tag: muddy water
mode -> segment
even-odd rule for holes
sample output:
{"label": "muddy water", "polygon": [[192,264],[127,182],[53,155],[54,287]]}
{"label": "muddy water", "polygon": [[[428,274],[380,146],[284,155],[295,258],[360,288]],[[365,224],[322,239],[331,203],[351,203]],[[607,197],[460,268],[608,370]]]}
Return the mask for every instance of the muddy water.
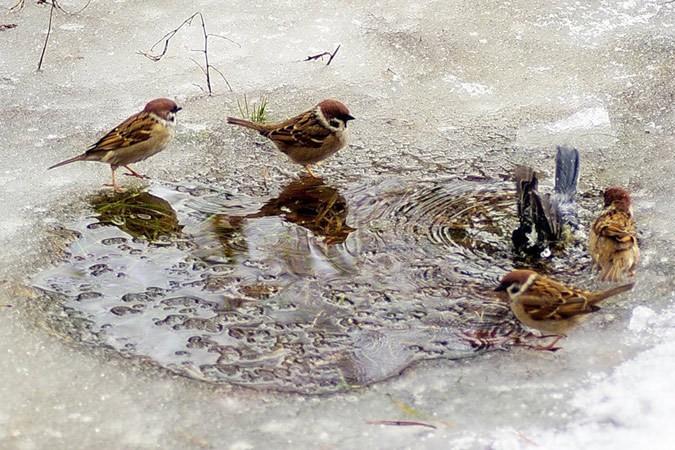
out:
{"label": "muddy water", "polygon": [[[78,222],[66,225],[75,237],[65,250],[63,262],[33,277],[34,286],[43,294],[38,304],[54,327],[87,345],[101,347],[200,380],[311,394],[345,391],[392,377],[420,360],[470,358],[487,351],[521,345],[537,349],[543,342],[521,328],[505,305],[493,296],[492,290],[501,274],[515,266],[526,264],[513,256],[509,236],[516,224],[514,194],[511,183],[490,179],[414,182],[405,178],[384,176],[380,179],[332,186],[322,179],[291,177],[275,194],[258,196],[230,193],[206,186],[153,184],[147,192],[99,195],[91,199],[91,212]],[[539,267],[560,274],[570,252],[582,253],[581,247],[572,245]],[[576,254],[579,267],[566,267],[563,278],[585,269],[588,261]]]}

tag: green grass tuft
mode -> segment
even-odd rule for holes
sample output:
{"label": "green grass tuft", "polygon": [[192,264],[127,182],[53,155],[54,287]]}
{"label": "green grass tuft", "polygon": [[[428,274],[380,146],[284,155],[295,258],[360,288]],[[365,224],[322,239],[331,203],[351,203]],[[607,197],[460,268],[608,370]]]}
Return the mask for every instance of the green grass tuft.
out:
{"label": "green grass tuft", "polygon": [[263,123],[267,121],[267,112],[268,98],[265,96],[261,96],[258,102],[249,104],[246,95],[244,95],[243,102],[237,101],[240,116],[245,119],[258,123]]}

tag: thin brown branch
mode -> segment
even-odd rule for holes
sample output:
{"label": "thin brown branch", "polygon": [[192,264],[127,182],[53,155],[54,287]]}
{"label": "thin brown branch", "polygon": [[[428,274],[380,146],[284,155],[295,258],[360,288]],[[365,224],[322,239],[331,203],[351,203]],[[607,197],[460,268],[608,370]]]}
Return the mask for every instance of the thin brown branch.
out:
{"label": "thin brown branch", "polygon": [[37,69],[38,72],[41,71],[42,66],[49,39],[51,34],[52,24],[52,20],[54,11],[57,7],[56,0],[51,3],[47,33],[39,61]]}
{"label": "thin brown branch", "polygon": [[366,423],[376,425],[401,426],[420,426],[434,429],[438,426],[425,422],[410,420],[368,420]]}
{"label": "thin brown branch", "polygon": [[[138,53],[155,62],[159,61],[165,56],[168,49],[169,42],[178,31],[186,25],[189,25],[199,12],[194,14],[185,20],[176,28],[172,30],[167,33],[150,47],[149,51],[147,52],[138,51]],[[162,52],[158,54],[153,54],[155,48],[163,41],[164,45]]]}
{"label": "thin brown branch", "polygon": [[15,12],[21,10],[22,10],[25,5],[25,0],[18,0],[17,3],[10,8],[9,9],[10,12]]}
{"label": "thin brown branch", "polygon": [[[78,14],[86,9],[90,4],[92,0],[87,0],[83,7],[75,11],[69,11],[59,4],[58,0],[52,0],[52,4],[53,2],[55,4],[57,9],[58,9],[62,12],[68,15],[74,15]],[[49,3],[45,0],[41,0],[45,3]]]}
{"label": "thin brown branch", "polygon": [[240,48],[241,48],[241,44],[231,39],[224,36],[213,34],[210,33],[209,36],[226,40],[236,45]]}
{"label": "thin brown branch", "polygon": [[338,52],[341,46],[341,44],[339,44],[332,54],[331,54],[329,59],[326,65],[329,66],[332,61]]}
{"label": "thin brown branch", "polygon": [[315,55],[308,56],[302,61],[308,61],[317,60],[321,59],[323,62],[323,57],[326,56],[330,56],[326,65],[329,66],[332,61],[338,52],[341,46],[341,44],[339,44],[336,49],[332,52],[330,52],[326,51]]}
{"label": "thin brown branch", "polygon": [[200,69],[202,72],[202,73],[206,74],[206,71],[200,63],[193,58],[190,58],[190,60],[194,62]]}
{"label": "thin brown branch", "polygon": [[204,54],[206,71],[206,79],[207,87],[209,94],[209,96],[212,95],[212,91],[210,73],[210,66],[208,58],[208,38],[209,36],[206,30],[203,14],[199,13],[204,39]]}
{"label": "thin brown branch", "polygon": [[332,53],[328,52],[323,52],[321,53],[309,56],[308,56],[302,61],[308,61],[321,59],[325,56],[328,56]]}
{"label": "thin brown branch", "polygon": [[221,71],[214,66],[211,66],[210,68],[220,75],[228,87],[229,91],[232,92],[233,92],[233,90],[229,82]]}
{"label": "thin brown branch", "polygon": [[[92,0],[87,0],[83,7],[75,11],[69,11],[62,6],[59,2],[59,0],[37,0],[36,5],[52,5],[62,12],[69,15],[74,15],[78,14],[83,11],[91,4]],[[13,12],[18,11],[24,8],[25,4],[25,0],[18,0],[16,4],[8,9]]]}
{"label": "thin brown branch", "polygon": [[[211,36],[227,40],[238,45],[239,44],[226,37],[207,33],[204,17],[201,12],[196,12],[185,20],[176,28],[167,33],[151,46],[150,50],[146,52],[138,51],[138,53],[155,62],[160,61],[167,53],[170,41],[176,34],[180,30],[185,26],[189,26],[196,17],[199,17],[201,25],[204,45],[203,49],[191,50],[204,53],[204,63],[203,65],[191,58],[190,59],[198,65],[204,74],[206,79],[207,92],[209,96],[213,95],[211,79],[211,70],[213,70],[221,76],[227,85],[229,90],[232,91],[230,84],[220,70],[209,63],[208,38]],[[163,43],[163,47],[161,53],[154,53],[155,48]]]}
{"label": "thin brown branch", "polygon": [[[59,4],[58,0],[38,0],[36,4],[39,5],[49,5],[50,7],[49,18],[47,32],[39,60],[37,70],[38,72],[42,70],[42,67],[52,29],[54,11],[57,9],[69,15],[74,15],[80,13],[90,5],[91,0],[87,0],[84,6],[77,11],[71,12],[65,9]],[[19,0],[14,6],[9,9],[13,12],[21,10],[25,5],[25,0]],[[5,26],[11,29],[17,25],[9,24],[14,26]],[[4,30],[0,27],[0,31]]]}

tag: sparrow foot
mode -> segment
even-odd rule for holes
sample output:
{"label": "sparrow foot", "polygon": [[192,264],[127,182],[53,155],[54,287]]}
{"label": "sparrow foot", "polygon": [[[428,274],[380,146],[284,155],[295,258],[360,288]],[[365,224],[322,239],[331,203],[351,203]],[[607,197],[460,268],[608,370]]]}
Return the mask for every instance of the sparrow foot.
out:
{"label": "sparrow foot", "polygon": [[141,179],[149,179],[151,178],[147,176],[139,173],[135,171],[128,166],[122,166],[130,172],[128,173],[123,174],[127,176],[132,176]]}
{"label": "sparrow foot", "polygon": [[554,352],[561,349],[563,347],[556,347],[556,345],[562,338],[566,337],[565,335],[555,334],[550,334],[536,335],[532,334],[532,336],[538,339],[543,339],[554,338],[553,341],[545,345],[539,345],[525,344],[524,346],[531,349],[541,351],[549,351]]}
{"label": "sparrow foot", "polygon": [[107,183],[102,186],[107,187],[108,187],[112,188],[114,192],[118,193],[122,193],[126,192],[126,189],[116,184],[107,184]]}
{"label": "sparrow foot", "polygon": [[310,176],[314,178],[318,178],[312,171],[310,166],[308,165],[304,166],[305,169],[309,175]]}
{"label": "sparrow foot", "polygon": [[123,175],[137,178],[142,179],[150,179],[150,177],[142,174],[132,173],[124,173]]}

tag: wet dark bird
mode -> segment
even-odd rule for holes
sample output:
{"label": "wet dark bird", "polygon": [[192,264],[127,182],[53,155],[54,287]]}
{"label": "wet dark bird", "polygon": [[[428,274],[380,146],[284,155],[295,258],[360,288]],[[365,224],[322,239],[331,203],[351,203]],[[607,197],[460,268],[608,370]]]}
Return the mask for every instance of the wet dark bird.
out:
{"label": "wet dark bird", "polygon": [[525,166],[518,166],[515,171],[515,176],[517,203],[517,209],[520,225],[512,234],[512,241],[516,250],[526,255],[537,257],[545,256],[550,253],[551,246],[562,242],[567,231],[571,231],[578,228],[575,198],[580,166],[578,149],[564,146],[558,146],[556,156],[556,168],[555,185],[553,194],[539,192],[537,174],[532,168]]}

